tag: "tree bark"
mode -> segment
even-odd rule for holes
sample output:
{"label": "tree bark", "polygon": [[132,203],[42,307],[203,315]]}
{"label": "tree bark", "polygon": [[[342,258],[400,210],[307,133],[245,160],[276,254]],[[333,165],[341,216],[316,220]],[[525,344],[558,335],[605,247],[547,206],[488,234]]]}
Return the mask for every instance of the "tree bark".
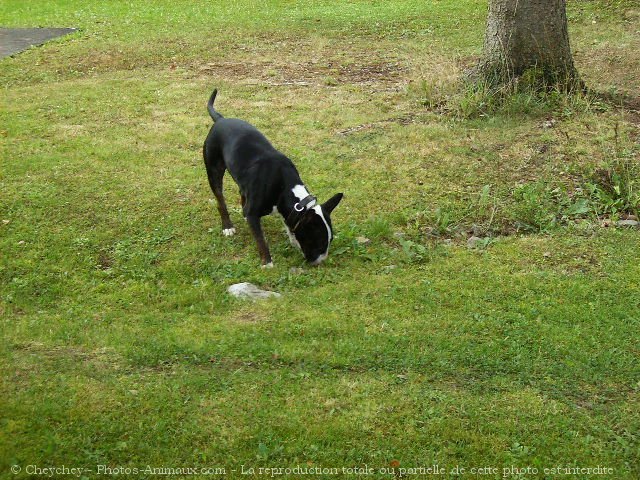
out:
{"label": "tree bark", "polygon": [[510,83],[528,73],[527,78],[540,85],[561,85],[568,89],[582,85],[574,65],[569,42],[565,0],[489,0],[489,10],[485,36],[483,58],[471,76],[477,81],[482,81],[492,85]]}

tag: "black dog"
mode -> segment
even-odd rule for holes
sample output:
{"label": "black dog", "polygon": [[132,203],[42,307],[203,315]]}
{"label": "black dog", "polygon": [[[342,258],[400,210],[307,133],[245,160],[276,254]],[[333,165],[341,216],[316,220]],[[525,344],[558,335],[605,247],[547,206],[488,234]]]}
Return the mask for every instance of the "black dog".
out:
{"label": "black dog", "polygon": [[205,140],[203,152],[209,183],[216,198],[222,222],[223,233],[226,237],[235,234],[235,229],[230,219],[223,193],[223,176],[227,168],[240,189],[241,201],[244,216],[257,243],[263,267],[272,267],[273,263],[261,226],[261,217],[273,213],[276,209],[283,217],[291,242],[301,250],[307,261],[315,265],[326,259],[333,234],[330,215],[343,197],[343,193],[338,193],[322,205],[308,192],[291,160],[274,148],[265,137],[253,126],[239,119],[225,118],[212,107],[218,90],[214,90],[209,100],[207,107],[214,124]]}

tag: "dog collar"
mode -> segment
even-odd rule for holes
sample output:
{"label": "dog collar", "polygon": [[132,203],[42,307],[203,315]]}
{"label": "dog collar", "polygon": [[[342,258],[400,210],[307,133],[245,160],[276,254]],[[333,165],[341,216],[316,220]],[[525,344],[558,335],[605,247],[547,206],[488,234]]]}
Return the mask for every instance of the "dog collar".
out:
{"label": "dog collar", "polygon": [[317,201],[316,197],[309,195],[298,202],[294,204],[293,208],[289,214],[287,218],[287,224],[292,226],[290,231],[295,232],[306,212],[316,205]]}

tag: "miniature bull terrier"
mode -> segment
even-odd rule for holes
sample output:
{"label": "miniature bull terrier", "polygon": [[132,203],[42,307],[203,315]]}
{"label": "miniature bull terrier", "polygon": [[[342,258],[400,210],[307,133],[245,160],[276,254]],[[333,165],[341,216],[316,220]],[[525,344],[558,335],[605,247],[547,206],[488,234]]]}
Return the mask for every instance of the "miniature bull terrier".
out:
{"label": "miniature bull terrier", "polygon": [[217,88],[212,94],[207,105],[208,111],[214,122],[204,143],[203,154],[209,183],[215,197],[222,222],[222,233],[226,236],[234,235],[236,231],[229,215],[223,192],[223,176],[227,169],[239,187],[243,214],[256,241],[263,268],[273,266],[272,258],[261,226],[261,217],[278,211],[283,218],[291,243],[300,249],[308,262],[316,266],[327,258],[329,247],[333,239],[333,233],[330,215],[342,199],[343,193],[338,193],[322,204],[307,190],[292,160],[274,148],[264,135],[257,128],[242,120],[224,117],[212,107],[217,94]]}

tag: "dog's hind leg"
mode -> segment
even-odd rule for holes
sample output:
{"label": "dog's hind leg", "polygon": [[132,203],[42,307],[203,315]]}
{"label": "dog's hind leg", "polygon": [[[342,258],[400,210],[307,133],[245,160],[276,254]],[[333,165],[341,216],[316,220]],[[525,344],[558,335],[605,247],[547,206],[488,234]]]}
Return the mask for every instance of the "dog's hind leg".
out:
{"label": "dog's hind leg", "polygon": [[226,168],[222,157],[208,148],[206,142],[203,150],[204,156],[204,160],[206,168],[209,184],[216,199],[219,213],[222,221],[223,235],[228,236],[234,235],[236,231],[234,226],[230,218],[223,192],[223,179]]}

